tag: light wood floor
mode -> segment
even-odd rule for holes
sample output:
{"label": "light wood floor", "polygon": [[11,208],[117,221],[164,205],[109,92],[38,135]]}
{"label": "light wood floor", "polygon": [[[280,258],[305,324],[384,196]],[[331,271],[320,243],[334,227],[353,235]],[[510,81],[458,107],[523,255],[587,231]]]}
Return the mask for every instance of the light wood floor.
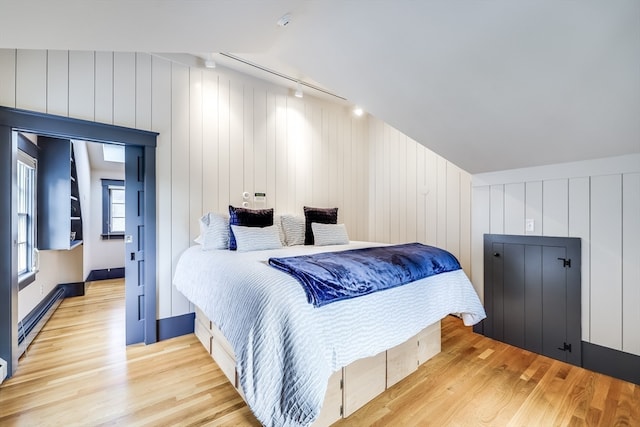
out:
{"label": "light wood floor", "polygon": [[[124,347],[124,286],[121,280],[90,283],[85,296],[65,300],[22,358],[15,376],[0,386],[0,426],[31,426],[50,425],[73,426],[124,425],[130,426],[199,425],[249,426],[260,425],[193,334],[147,346],[139,345]],[[414,374],[389,390],[346,420],[339,422],[337,426],[578,426],[582,425],[619,426],[640,426],[640,386],[598,374],[503,344],[472,333],[452,316],[443,321],[442,352],[424,365]]]}

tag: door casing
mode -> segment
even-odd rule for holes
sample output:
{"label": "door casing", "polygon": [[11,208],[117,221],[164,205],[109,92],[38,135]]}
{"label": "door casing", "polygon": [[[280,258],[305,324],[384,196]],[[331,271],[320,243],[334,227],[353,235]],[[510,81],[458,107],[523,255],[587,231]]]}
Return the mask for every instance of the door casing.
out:
{"label": "door casing", "polygon": [[0,206],[0,357],[8,362],[7,372],[11,377],[17,368],[18,356],[18,282],[16,260],[17,252],[15,243],[17,239],[17,211],[15,190],[17,143],[13,136],[15,130],[56,137],[141,147],[144,155],[144,235],[145,258],[144,267],[146,299],[145,304],[144,343],[149,344],[157,341],[156,320],[156,229],[155,153],[158,133],[35,112],[4,107],[0,107],[0,200],[4,201]]}

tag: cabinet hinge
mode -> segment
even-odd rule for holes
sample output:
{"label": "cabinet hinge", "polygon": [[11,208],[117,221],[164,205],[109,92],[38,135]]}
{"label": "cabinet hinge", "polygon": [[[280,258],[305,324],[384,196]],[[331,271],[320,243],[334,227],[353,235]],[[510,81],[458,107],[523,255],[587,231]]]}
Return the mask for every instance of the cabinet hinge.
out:
{"label": "cabinet hinge", "polygon": [[340,417],[343,417],[344,413],[343,412],[343,407],[344,406],[340,405]]}
{"label": "cabinet hinge", "polygon": [[343,379],[340,379],[340,388],[342,391],[343,387]]}
{"label": "cabinet hinge", "polygon": [[567,351],[572,352],[572,348],[571,344],[567,344],[565,341],[563,344],[563,347],[558,347],[558,350],[565,351]]}
{"label": "cabinet hinge", "polygon": [[563,261],[563,267],[567,267],[571,268],[571,259],[561,258],[560,257],[556,259]]}

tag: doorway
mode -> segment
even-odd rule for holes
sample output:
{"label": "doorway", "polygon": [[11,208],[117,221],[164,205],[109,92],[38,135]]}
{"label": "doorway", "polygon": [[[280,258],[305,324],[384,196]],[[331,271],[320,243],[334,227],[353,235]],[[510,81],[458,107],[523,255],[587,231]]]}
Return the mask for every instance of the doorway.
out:
{"label": "doorway", "polygon": [[[18,315],[17,311],[18,295],[17,252],[17,213],[15,188],[17,156],[17,143],[14,134],[19,131],[60,138],[84,140],[103,143],[108,142],[123,145],[137,154],[125,159],[126,164],[136,176],[138,181],[136,213],[132,216],[143,222],[136,225],[136,233],[131,235],[132,251],[137,262],[134,279],[136,283],[127,284],[127,319],[129,319],[129,309],[136,311],[137,322],[127,323],[127,343],[138,342],[152,343],[156,341],[156,273],[155,250],[156,246],[155,191],[155,152],[157,133],[8,108],[0,106],[0,199],[6,201],[0,205],[0,357],[8,362],[7,370],[10,377],[17,369],[18,345]],[[128,291],[130,286],[135,286],[135,297],[130,300]],[[139,328],[135,331],[128,331],[130,327]],[[136,337],[129,341],[130,332]]]}

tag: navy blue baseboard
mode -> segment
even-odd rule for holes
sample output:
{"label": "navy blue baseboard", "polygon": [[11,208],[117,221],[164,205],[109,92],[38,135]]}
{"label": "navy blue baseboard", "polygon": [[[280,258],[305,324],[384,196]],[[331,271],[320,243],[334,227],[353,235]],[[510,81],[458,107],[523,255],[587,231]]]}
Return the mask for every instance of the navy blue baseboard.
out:
{"label": "navy blue baseboard", "polygon": [[125,267],[120,267],[118,268],[112,268],[96,270],[92,270],[85,280],[85,282],[123,278],[125,277]]}
{"label": "navy blue baseboard", "polygon": [[73,282],[69,283],[59,284],[57,287],[62,289],[64,292],[64,298],[79,296],[85,296],[85,282]]}
{"label": "navy blue baseboard", "polygon": [[582,341],[582,364],[584,368],[640,385],[640,356]]}
{"label": "navy blue baseboard", "polygon": [[[586,369],[636,384],[640,385],[640,356],[582,341],[582,361],[581,366]],[[483,335],[483,321],[473,326],[473,332]]]}
{"label": "navy blue baseboard", "polygon": [[160,319],[157,320],[157,337],[158,341],[164,340],[183,335],[194,333],[194,327],[195,313],[189,313],[183,315]]}

